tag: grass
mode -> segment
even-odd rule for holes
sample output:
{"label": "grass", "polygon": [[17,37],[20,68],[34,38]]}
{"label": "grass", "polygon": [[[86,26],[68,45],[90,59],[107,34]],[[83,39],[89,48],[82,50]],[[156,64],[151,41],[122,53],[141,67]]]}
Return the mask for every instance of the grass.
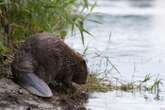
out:
{"label": "grass", "polygon": [[[156,99],[159,99],[160,94],[161,90],[161,87],[163,84],[162,80],[158,77],[155,78],[155,75],[154,77],[149,74],[146,74],[146,76],[140,80],[126,81],[124,81],[114,77],[114,82],[110,81],[107,81],[107,77],[109,73],[111,73],[112,70],[115,70],[116,73],[120,75],[122,75],[121,74],[117,67],[111,61],[111,57],[109,56],[104,55],[103,53],[107,53],[103,51],[107,51],[106,48],[102,51],[100,51],[94,48],[95,52],[95,53],[90,53],[90,56],[92,54],[93,57],[91,58],[98,58],[97,64],[99,65],[103,65],[105,66],[104,70],[98,71],[99,70],[95,71],[98,72],[102,74],[102,75],[106,75],[101,78],[97,74],[91,74],[88,76],[88,80],[87,84],[86,84],[81,88],[85,89],[83,90],[89,92],[95,92],[93,91],[100,92],[105,92],[115,90],[123,91],[128,92],[133,92],[137,91],[142,92],[142,91],[146,92],[146,91],[156,95]],[[84,49],[83,54],[84,58],[85,57],[89,54],[87,54],[89,49],[88,46]],[[110,33],[109,40],[110,42],[111,36],[111,35]],[[113,81],[113,74],[111,78]]]}
{"label": "grass", "polygon": [[[84,22],[86,18],[91,12],[95,6],[95,2],[92,6],[89,5],[88,0],[0,0],[0,64],[3,64],[4,62],[5,57],[7,57],[6,52],[8,49],[13,50],[18,47],[19,47],[22,42],[28,37],[35,33],[42,32],[50,32],[55,34],[56,36],[64,39],[68,32],[73,31],[78,29],[81,35],[82,42],[84,45],[84,33],[86,33],[90,34],[84,27]],[[85,15],[84,12],[88,12]]]}
{"label": "grass", "polygon": [[91,75],[88,75],[88,79],[86,84],[82,86],[82,88],[84,91],[93,92],[102,92],[111,91],[112,90],[112,86],[109,82],[109,84],[104,83],[102,79],[97,77],[99,76],[94,74],[93,74],[89,74]]}
{"label": "grass", "polygon": [[[99,78],[97,74],[91,74],[88,76],[88,80],[86,84],[81,87],[80,91],[91,92],[106,92],[110,91],[117,90],[128,92],[132,92],[137,91],[141,92],[144,91],[151,92],[149,93],[155,94],[156,97],[155,98],[159,100],[160,96],[161,89],[160,88],[163,84],[161,79],[158,78],[154,79],[148,74],[144,77],[144,79],[137,81],[136,81],[121,83],[121,81],[119,85],[116,85],[110,81],[108,82],[103,79],[105,78]],[[149,81],[151,81],[154,83],[147,84]]]}

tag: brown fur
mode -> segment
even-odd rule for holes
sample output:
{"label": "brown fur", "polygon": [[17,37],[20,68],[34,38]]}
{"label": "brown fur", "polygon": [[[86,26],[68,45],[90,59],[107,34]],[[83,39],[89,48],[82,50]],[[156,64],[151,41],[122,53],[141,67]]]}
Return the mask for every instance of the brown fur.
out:
{"label": "brown fur", "polygon": [[84,84],[86,81],[88,72],[87,71],[87,66],[85,60],[78,54],[68,46],[61,40],[59,38],[55,37],[51,34],[47,33],[38,33],[27,39],[23,45],[16,53],[15,58],[12,64],[13,72],[13,74],[15,78],[19,77],[19,74],[25,74],[31,72],[33,72],[47,83],[49,83],[52,81],[59,81],[64,83],[68,85],[71,85],[72,80],[73,81],[79,84]]}

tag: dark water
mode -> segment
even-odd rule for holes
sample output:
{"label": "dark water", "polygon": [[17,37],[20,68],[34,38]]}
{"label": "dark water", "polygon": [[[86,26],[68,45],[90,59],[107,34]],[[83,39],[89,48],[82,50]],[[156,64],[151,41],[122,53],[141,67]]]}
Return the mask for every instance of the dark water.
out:
{"label": "dark water", "polygon": [[[113,76],[123,80],[135,80],[144,78],[145,74],[150,74],[154,78],[158,77],[165,83],[165,0],[97,0],[97,5],[92,15],[87,19],[89,20],[93,19],[98,21],[102,24],[93,23],[89,21],[86,21],[87,30],[91,32],[95,37],[86,37],[86,45],[88,48],[87,54],[87,58],[89,66],[92,71],[103,72],[107,68],[113,68],[110,66],[106,67],[104,63],[103,64],[101,60],[104,58],[98,58],[91,54],[94,53],[100,53],[104,56],[108,57],[118,70],[117,72],[115,69],[107,72],[111,78]],[[151,102],[153,101],[146,102],[142,96],[138,95],[138,98],[127,93],[122,93],[123,95],[119,97],[116,96],[116,93],[97,93],[92,95],[96,98],[91,98],[89,101],[88,107],[94,110],[164,110],[165,106],[161,103],[165,103],[164,101],[158,102]],[[83,51],[84,47],[82,46],[81,39],[77,37],[68,38],[66,42],[81,52]],[[97,108],[97,103],[100,103]],[[116,107],[115,103],[118,103]],[[120,106],[126,106],[124,108]]]}

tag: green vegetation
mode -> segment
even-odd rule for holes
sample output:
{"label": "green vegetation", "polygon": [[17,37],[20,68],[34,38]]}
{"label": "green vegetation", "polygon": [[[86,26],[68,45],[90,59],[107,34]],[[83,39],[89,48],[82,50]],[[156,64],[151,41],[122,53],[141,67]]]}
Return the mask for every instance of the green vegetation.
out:
{"label": "green vegetation", "polygon": [[93,8],[93,6],[89,8],[88,0],[0,0],[0,63],[4,63],[4,60],[9,58],[8,53],[12,54],[12,49],[18,47],[20,43],[24,41],[24,39],[34,33],[46,31],[46,32],[50,32],[54,33],[62,38],[64,38],[69,30],[73,31],[73,30],[77,28],[80,32],[82,37],[83,44],[84,42],[83,34],[84,32],[88,33],[84,28],[83,22],[88,14],[84,15],[84,11],[87,10],[87,14],[91,12]]}
{"label": "green vegetation", "polygon": [[93,92],[97,92],[95,91],[99,92],[103,92],[110,91],[113,89],[111,83],[109,82],[110,83],[105,83],[103,79],[102,78],[98,78],[98,75],[96,74],[91,74],[89,75],[88,76],[88,80],[86,84],[82,86],[82,90],[84,91]]}
{"label": "green vegetation", "polygon": [[[163,84],[161,79],[158,78],[154,79],[148,74],[145,76],[143,80],[128,82],[122,83],[120,80],[118,84],[114,84],[114,83],[110,81],[104,80],[104,78],[99,78],[98,75],[94,74],[90,74],[88,77],[88,82],[83,87],[82,85],[81,91],[96,92],[96,91],[99,92],[105,92],[114,90],[118,90],[122,91],[131,92],[140,91],[138,92],[146,91],[154,94],[157,96],[154,98],[159,99],[160,92],[160,88],[162,85]],[[149,82],[151,83],[148,83]]]}

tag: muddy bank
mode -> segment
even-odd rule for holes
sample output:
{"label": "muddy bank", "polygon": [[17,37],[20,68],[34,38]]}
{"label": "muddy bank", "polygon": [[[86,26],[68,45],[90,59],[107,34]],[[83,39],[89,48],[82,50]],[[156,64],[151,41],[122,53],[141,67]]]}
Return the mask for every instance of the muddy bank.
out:
{"label": "muddy bank", "polygon": [[31,94],[27,91],[11,80],[12,79],[7,78],[4,78],[0,79],[0,110],[86,110],[84,106],[84,102],[85,103],[87,99],[87,95],[86,93],[70,94],[63,94],[56,92],[54,92],[54,96],[53,97],[49,99],[43,98],[38,97]]}

